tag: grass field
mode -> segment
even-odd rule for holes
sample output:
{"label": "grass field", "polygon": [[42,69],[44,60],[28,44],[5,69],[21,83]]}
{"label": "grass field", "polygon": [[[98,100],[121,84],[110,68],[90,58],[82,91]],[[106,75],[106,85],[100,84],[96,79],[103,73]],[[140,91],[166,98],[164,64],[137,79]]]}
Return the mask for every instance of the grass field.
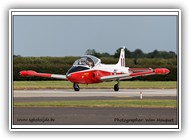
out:
{"label": "grass field", "polygon": [[57,101],[39,102],[16,102],[15,101],[14,106],[29,107],[141,107],[158,108],[176,108],[176,100],[157,100],[153,99],[151,100],[145,99],[147,100],[132,99],[128,99],[130,100],[93,100],[69,101]]}
{"label": "grass field", "polygon": [[[73,84],[71,82],[65,81],[14,81],[13,84],[14,90],[29,89],[71,89],[73,88]],[[175,81],[121,81],[120,84],[120,88],[130,89],[134,89],[138,88],[143,89],[175,89],[177,85],[177,82]],[[115,83],[117,82],[103,82],[105,83],[93,84],[86,85],[84,84],[79,84],[80,88],[99,89],[97,88],[108,89],[113,88]]]}

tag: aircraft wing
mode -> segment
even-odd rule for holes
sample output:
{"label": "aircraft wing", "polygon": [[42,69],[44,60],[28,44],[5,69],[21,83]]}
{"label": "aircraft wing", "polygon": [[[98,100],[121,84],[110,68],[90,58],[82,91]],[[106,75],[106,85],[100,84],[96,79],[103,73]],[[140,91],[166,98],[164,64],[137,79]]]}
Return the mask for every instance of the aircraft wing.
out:
{"label": "aircraft wing", "polygon": [[164,68],[158,68],[154,69],[148,68],[131,68],[130,70],[129,68],[129,73],[125,74],[112,75],[108,76],[104,76],[100,78],[103,81],[118,80],[130,79],[134,77],[143,76],[153,75],[158,74],[164,75],[169,73],[170,71],[168,69]]}
{"label": "aircraft wing", "polygon": [[120,74],[116,75],[104,76],[99,79],[102,81],[108,81],[121,79],[126,78],[126,79],[130,79],[129,76],[131,74]]}
{"label": "aircraft wing", "polygon": [[25,70],[23,71],[21,71],[20,74],[22,76],[31,76],[44,77],[49,78],[62,79],[67,80],[66,75],[53,74],[45,73],[39,73],[35,71],[31,70],[26,70],[28,71]]}

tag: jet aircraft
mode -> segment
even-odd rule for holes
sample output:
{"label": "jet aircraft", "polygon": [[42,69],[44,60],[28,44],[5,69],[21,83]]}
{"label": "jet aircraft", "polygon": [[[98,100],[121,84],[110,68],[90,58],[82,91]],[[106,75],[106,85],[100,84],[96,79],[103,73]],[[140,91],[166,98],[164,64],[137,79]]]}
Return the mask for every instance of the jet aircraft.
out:
{"label": "jet aircraft", "polygon": [[119,88],[120,80],[130,79],[134,77],[143,76],[154,75],[158,74],[163,75],[168,74],[170,71],[166,68],[158,68],[154,69],[150,68],[130,68],[125,66],[125,48],[123,47],[120,52],[120,55],[119,60],[117,64],[102,64],[100,59],[94,56],[90,55],[85,55],[80,58],[80,59],[76,60],[71,68],[67,71],[66,75],[55,74],[43,73],[39,73],[35,71],[31,70],[24,70],[20,72],[21,77],[22,76],[36,76],[40,77],[53,78],[67,80],[73,83],[73,88],[76,92],[80,90],[80,88],[78,84],[89,84],[105,82],[112,81],[117,81],[117,82],[114,86],[114,91],[119,91]]}

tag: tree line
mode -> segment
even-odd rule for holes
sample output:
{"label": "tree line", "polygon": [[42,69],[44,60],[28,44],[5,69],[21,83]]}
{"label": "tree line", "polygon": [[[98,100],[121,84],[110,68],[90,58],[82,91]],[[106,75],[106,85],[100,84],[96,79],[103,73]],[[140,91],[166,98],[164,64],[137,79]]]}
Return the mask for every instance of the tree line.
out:
{"label": "tree line", "polygon": [[[166,59],[173,58],[177,58],[177,54],[175,52],[171,51],[161,51],[155,50],[151,52],[147,53],[144,53],[141,49],[137,49],[133,51],[128,50],[130,49],[125,48],[125,57],[128,58],[162,58]],[[99,58],[100,57],[110,57],[119,58],[121,48],[118,48],[114,54],[112,55],[108,53],[104,52],[102,53],[98,52],[94,49],[88,49],[85,54],[87,55],[91,55],[95,56]]]}

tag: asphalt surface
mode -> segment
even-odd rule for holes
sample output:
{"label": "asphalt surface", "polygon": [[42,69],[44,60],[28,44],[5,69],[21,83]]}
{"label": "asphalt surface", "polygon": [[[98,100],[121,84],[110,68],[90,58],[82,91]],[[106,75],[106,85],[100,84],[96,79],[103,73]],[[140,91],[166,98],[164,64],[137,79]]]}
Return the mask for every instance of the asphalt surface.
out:
{"label": "asphalt surface", "polygon": [[60,125],[111,125],[168,125],[176,125],[177,123],[177,114],[176,116],[177,111],[176,109],[166,108],[80,108],[52,107],[14,107],[14,119],[13,123],[16,125],[22,124],[27,125],[36,125],[41,124],[45,125],[49,124]]}
{"label": "asphalt surface", "polygon": [[[121,108],[95,107],[91,108],[83,107],[85,108],[79,107],[12,107],[13,117],[13,125],[46,125],[50,124],[59,125],[178,125],[178,109],[174,108],[128,108]],[[103,100],[134,99],[139,99],[141,92],[144,99],[177,99],[177,90],[175,89],[122,89],[118,93],[108,89],[96,90],[94,89],[82,90],[78,92],[72,90],[69,89],[65,90],[14,90],[13,95],[12,102],[28,102],[53,101],[92,100]]]}

